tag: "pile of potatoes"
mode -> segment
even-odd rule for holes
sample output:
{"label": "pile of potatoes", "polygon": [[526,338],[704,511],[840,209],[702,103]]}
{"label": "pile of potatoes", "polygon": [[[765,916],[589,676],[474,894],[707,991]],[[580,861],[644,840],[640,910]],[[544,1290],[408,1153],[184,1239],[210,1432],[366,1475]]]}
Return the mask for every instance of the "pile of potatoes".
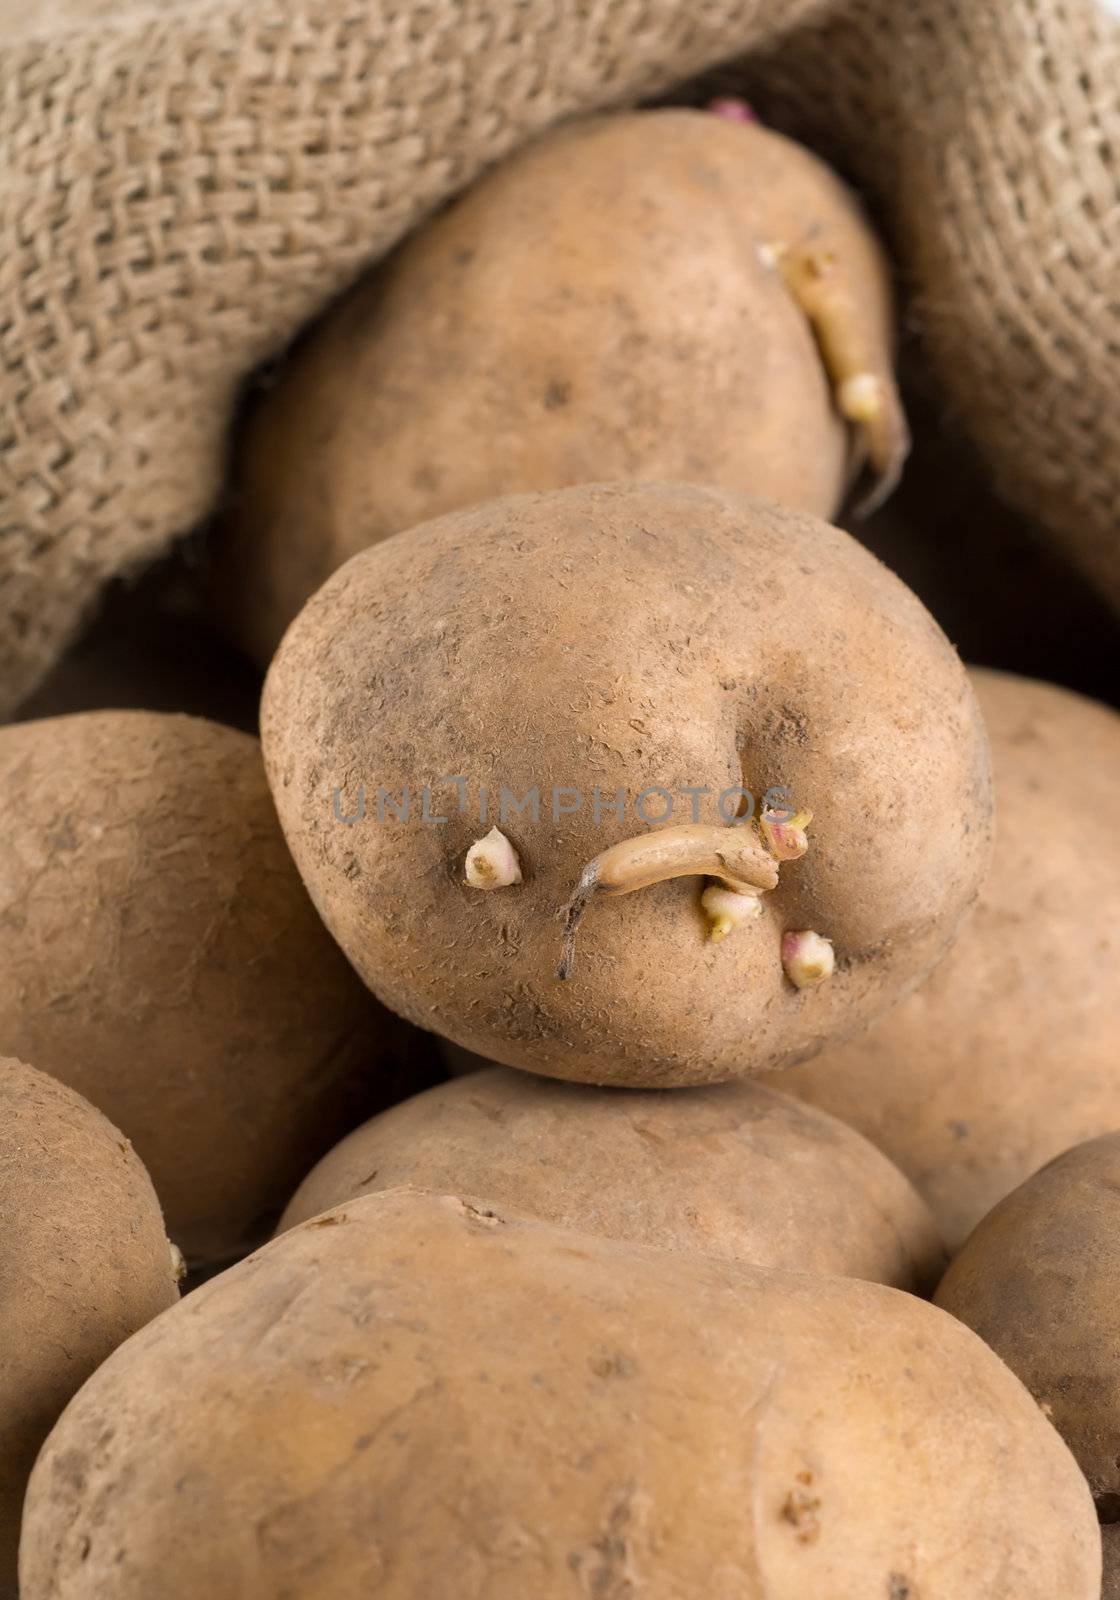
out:
{"label": "pile of potatoes", "polygon": [[[857,198],[817,157],[726,102],[620,113],[554,130],[423,225],[285,354],[240,421],[205,573],[145,585],[139,629],[114,608],[0,741],[0,1600],[1030,1600],[1120,1598],[1120,844],[1120,717],[1104,701],[961,658],[917,595],[834,520],[875,508],[897,484],[907,452],[890,262]],[[246,731],[246,684],[260,690],[259,733]]]}

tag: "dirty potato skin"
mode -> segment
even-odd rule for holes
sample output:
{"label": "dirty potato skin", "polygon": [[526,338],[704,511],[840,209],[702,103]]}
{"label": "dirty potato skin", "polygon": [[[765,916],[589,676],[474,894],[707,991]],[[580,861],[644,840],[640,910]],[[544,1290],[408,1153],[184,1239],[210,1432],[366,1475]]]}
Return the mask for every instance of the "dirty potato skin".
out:
{"label": "dirty potato skin", "polygon": [[214,590],[241,641],[265,664],[304,600],[348,557],[382,538],[450,510],[511,493],[610,479],[678,478],[743,489],[828,518],[837,511],[858,458],[856,435],[837,411],[813,331],[767,250],[810,246],[833,259],[875,370],[891,392],[892,308],[887,264],[855,199],[821,161],[777,133],[687,109],[663,109],[598,118],[556,131],[508,161],[432,220],[312,329],[259,400],[239,446],[229,514],[217,540]]}
{"label": "dirty potato skin", "polygon": [[755,1081],[678,1091],[613,1090],[567,1084],[501,1068],[488,1068],[417,1095],[364,1124],[321,1160],[304,1181],[281,1218],[280,1232],[364,1194],[404,1185],[436,1192],[460,1189],[534,1217],[635,1244],[706,1253],[746,1263],[864,1278],[919,1292],[933,1288],[944,1266],[944,1251],[926,1207],[892,1163],[845,1125]]}
{"label": "dirty potato skin", "polygon": [[0,1597],[15,1600],[17,1546],[24,1489],[39,1448],[72,1395],[117,1346],[178,1299],[176,1266],[151,1181],[125,1137],[78,1094],[16,1059],[0,1059],[0,1375]]}
{"label": "dirty potato skin", "polygon": [[853,1124],[890,1155],[928,1199],[951,1249],[957,1248],[980,1218],[1011,1190],[1059,1152],[1120,1125],[1120,849],[1114,824],[1120,784],[1120,717],[1112,709],[1046,683],[974,668],[971,674],[991,743],[997,822],[993,864],[975,910],[946,960],[918,991],[866,1034],[789,1072],[781,1086]]}
{"label": "dirty potato skin", "polygon": [[68,1409],[38,1462],[29,1492],[22,1553],[23,1600],[151,1600],[154,1593],[226,1600],[349,1600],[368,1595],[383,1600],[586,1600],[586,1596],[729,1600],[886,1600],[896,1594],[980,1600],[1096,1600],[1100,1579],[1099,1534],[1089,1494],[1072,1458],[1020,1384],[966,1328],[923,1302],[883,1286],[745,1267],[690,1255],[642,1250],[509,1214],[482,1202],[398,1190],[362,1198],[296,1229],[197,1291],[108,1362]]}
{"label": "dirty potato skin", "polygon": [[396,1064],[400,1030],[363,989],[318,920],[283,844],[255,738],[198,718],[115,710],[48,719],[0,729],[0,804],[5,820],[0,850],[0,1043],[77,1089],[124,1130],[150,1171],[175,1240],[191,1260],[221,1259],[259,1239],[259,1227],[283,1204],[306,1167],[360,1117],[391,1102],[377,1088]]}
{"label": "dirty potato skin", "polygon": [[[667,1087],[739,1078],[800,1059],[887,1009],[941,956],[976,893],[989,851],[990,808],[986,743],[967,677],[943,635],[909,590],[845,535],[813,519],[726,491],[683,485],[602,485],[510,499],[456,513],[360,554],[323,587],[290,630],[268,676],[261,714],[266,762],[285,836],[325,923],[378,997],[410,1019],[494,1061],[588,1082]],[[720,824],[720,794],[744,786],[759,799],[776,784],[814,812],[805,858],[785,862],[755,921],[716,945],[699,906],[705,880],[687,877],[589,905],[579,932],[571,978],[558,982],[562,909],[587,862],[617,840],[649,831],[635,810],[641,793],[659,785],[703,823]],[[501,824],[518,853],[525,881],[490,893],[466,886],[462,865],[479,827],[479,787],[520,798],[537,787],[541,813],[508,811]],[[835,942],[836,972],[825,984],[798,992],[783,976],[780,936],[789,929],[812,929]],[[378,787],[399,800],[411,785],[410,820],[378,819]],[[552,820],[552,789],[583,793],[583,809]],[[444,824],[423,822],[420,789],[427,783]],[[467,810],[460,814],[448,774],[466,779]],[[626,791],[624,820],[609,809],[617,789]],[[652,822],[666,802],[655,794],[644,806]],[[596,821],[593,790],[608,800]]]}
{"label": "dirty potato skin", "polygon": [[[1068,1444],[1088,1479],[1102,1524],[1114,1529],[1120,1519],[1120,1242],[1120,1131],[1077,1146],[1054,1160],[1003,1199],[975,1228],[940,1285],[936,1302],[974,1329],[1024,1382]],[[1114,1584],[1117,1576],[1114,1533],[1106,1538],[1106,1572]]]}

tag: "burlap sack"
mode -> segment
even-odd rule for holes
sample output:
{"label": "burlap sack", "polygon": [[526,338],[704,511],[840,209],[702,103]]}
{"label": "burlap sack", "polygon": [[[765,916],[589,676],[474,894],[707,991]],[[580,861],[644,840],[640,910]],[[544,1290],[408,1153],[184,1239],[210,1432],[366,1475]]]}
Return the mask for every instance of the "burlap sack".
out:
{"label": "burlap sack", "polygon": [[220,489],[226,433],[240,381],[340,288],[437,203],[526,138],[568,114],[654,95],[698,72],[754,52],[737,76],[761,102],[835,150],[883,208],[946,396],[984,448],[1005,492],[1047,522],[1101,581],[1120,591],[1115,509],[1120,500],[1120,99],[1119,31],[1089,0],[153,0],[0,0],[0,710],[18,703],[58,654],[107,577],[146,562],[204,515]]}

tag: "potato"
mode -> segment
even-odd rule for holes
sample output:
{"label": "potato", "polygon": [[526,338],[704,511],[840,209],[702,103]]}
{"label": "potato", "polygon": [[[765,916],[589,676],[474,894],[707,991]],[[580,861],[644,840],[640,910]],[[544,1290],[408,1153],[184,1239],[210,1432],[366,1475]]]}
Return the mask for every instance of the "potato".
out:
{"label": "potato", "polygon": [[74,1092],[16,1059],[0,1059],[0,1333],[0,1595],[14,1597],[20,1514],[26,1483],[38,1451],[71,1396],[121,1342],[177,1300],[177,1265],[150,1179],[128,1142],[102,1115]]}
{"label": "potato", "polygon": [[0,1047],[33,1061],[88,1097],[131,1138],[152,1176],[175,1240],[192,1260],[226,1257],[258,1237],[310,1163],[363,1115],[388,1102],[393,1069],[405,1061],[401,1031],[364,990],[318,920],[292,865],[275,819],[255,738],[199,719],[145,712],[98,712],[0,728],[0,802],[6,822],[0,849]]}
{"label": "potato", "polygon": [[1100,1579],[1099,1535],[1089,1493],[1073,1459],[1017,1380],[967,1329],[923,1302],[884,1286],[746,1267],[695,1255],[641,1250],[459,1199],[396,1190],[362,1198],[296,1229],[203,1287],[117,1354],[73,1401],[42,1453],[29,1488],[21,1556],[22,1600],[275,1600],[282,1594],[326,1600],[527,1600],[639,1596],[646,1600],[778,1600],[949,1597],[962,1600],[1096,1600]]}
{"label": "potato", "polygon": [[[329,581],[292,625],[267,677],[261,717],[265,757],[283,829],[314,901],[351,962],[384,1002],[415,1022],[497,1062],[584,1081],[663,1087],[741,1077],[800,1059],[894,1003],[942,954],[975,894],[988,857],[990,804],[985,737],[964,670],[934,622],[905,587],[846,535],[802,515],[723,490],[684,485],[601,485],[508,499],[447,516],[361,553]],[[813,813],[806,856],[792,839],[766,846],[762,824],[788,809],[762,809],[775,785]],[[719,943],[720,916],[705,911],[703,875],[736,883],[742,925]],[[787,934],[831,940],[832,977],[801,989],[785,975],[812,976]],[[493,826],[487,869],[506,887],[472,888],[467,857]]]}
{"label": "potato", "polygon": [[919,990],[868,1034],[788,1074],[781,1086],[853,1124],[889,1154],[926,1196],[951,1248],[956,1249],[979,1219],[1022,1180],[1068,1146],[1120,1126],[1120,843],[1110,825],[1120,792],[1120,719],[1114,711],[1051,685],[977,669],[972,675],[991,739],[998,824],[993,865],[979,904],[947,960]]}
{"label": "potato", "polygon": [[230,516],[216,546],[215,593],[239,637],[263,663],[306,598],[346,559],[371,543],[447,511],[506,494],[608,479],[677,477],[743,489],[828,518],[837,510],[854,469],[868,449],[884,490],[896,478],[907,435],[891,374],[893,318],[887,265],[856,200],[823,163],[781,135],[686,108],[617,114],[569,126],[524,149],[424,227],[317,325],[258,401],[238,453]]}
{"label": "potato", "polygon": [[[937,1290],[938,1303],[976,1331],[1023,1381],[1066,1441],[1088,1479],[1101,1523],[1111,1529],[1120,1524],[1120,1329],[1116,1324],[1120,1297],[1120,1133],[1113,1132],[1078,1146],[1058,1157],[1003,1199],[975,1228]],[[1105,1541],[1106,1573],[1111,1584],[1120,1583],[1114,1533]]]}
{"label": "potato", "polygon": [[678,1091],[609,1090],[562,1083],[490,1067],[413,1097],[355,1130],[311,1170],[281,1218],[281,1231],[361,1195],[404,1185],[435,1192],[458,1189],[534,1217],[636,1244],[699,1251],[752,1264],[860,1277],[912,1290],[932,1289],[944,1266],[944,1251],[925,1205],[893,1165],[845,1125],[754,1081]]}

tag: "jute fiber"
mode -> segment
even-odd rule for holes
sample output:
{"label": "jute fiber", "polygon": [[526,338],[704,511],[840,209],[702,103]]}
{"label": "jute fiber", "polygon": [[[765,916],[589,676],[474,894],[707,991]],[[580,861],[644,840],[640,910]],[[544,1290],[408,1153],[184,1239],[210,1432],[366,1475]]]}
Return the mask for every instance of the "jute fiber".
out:
{"label": "jute fiber", "polygon": [[241,382],[358,273],[440,202],[523,141],[565,116],[654,96],[721,63],[765,106],[813,135],[865,184],[891,235],[946,402],[980,442],[1003,492],[1040,519],[1120,599],[1117,509],[1120,492],[1120,30],[1092,0],[158,0],[0,0],[0,713],[19,703],[57,657],[109,577],[141,567],[207,514],[220,490],[230,421]]}

